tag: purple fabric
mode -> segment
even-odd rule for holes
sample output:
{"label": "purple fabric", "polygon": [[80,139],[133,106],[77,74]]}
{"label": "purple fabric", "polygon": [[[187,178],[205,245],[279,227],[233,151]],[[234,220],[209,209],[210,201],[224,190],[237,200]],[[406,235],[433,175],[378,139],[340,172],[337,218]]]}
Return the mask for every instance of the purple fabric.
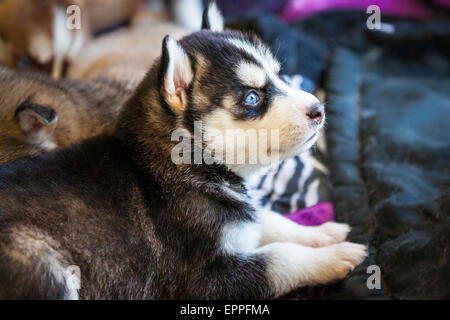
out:
{"label": "purple fabric", "polygon": [[[418,1],[414,0],[398,0],[394,1],[390,0],[291,0],[282,11],[280,16],[283,21],[292,22],[326,10],[335,9],[357,9],[366,11],[367,8],[371,5],[377,5],[380,9],[381,15],[386,14],[419,19],[427,19],[431,17],[431,11]],[[447,1],[441,0],[443,2]]]}
{"label": "purple fabric", "polygon": [[[249,14],[263,12],[267,12],[276,13],[280,12],[289,0],[248,0],[244,1],[240,0],[215,0],[222,13],[226,17],[236,15]],[[205,4],[209,3],[209,0],[204,0]]]}
{"label": "purple fabric", "polygon": [[441,6],[445,8],[450,8],[450,0],[435,0],[433,1],[435,5]]}
{"label": "purple fabric", "polygon": [[328,202],[320,202],[313,206],[306,208],[300,210],[290,214],[285,214],[284,216],[289,219],[299,224],[307,226],[315,226],[320,225],[326,222],[334,221],[334,208],[332,203]]}

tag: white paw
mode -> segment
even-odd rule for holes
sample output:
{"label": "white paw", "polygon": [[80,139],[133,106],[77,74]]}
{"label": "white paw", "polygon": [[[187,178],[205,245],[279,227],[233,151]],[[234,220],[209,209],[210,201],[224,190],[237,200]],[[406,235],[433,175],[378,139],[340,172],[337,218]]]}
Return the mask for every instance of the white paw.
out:
{"label": "white paw", "polygon": [[340,242],[342,243],[335,244],[327,248],[325,248],[330,250],[331,257],[330,266],[332,268],[334,275],[330,274],[330,281],[333,280],[342,279],[359,264],[364,261],[367,256],[367,247],[364,245],[355,243],[347,242]]}
{"label": "white paw", "polygon": [[341,242],[345,240],[351,228],[346,224],[332,222],[328,222],[317,227],[309,227],[312,229],[309,229],[310,233],[308,234],[309,240],[307,244],[312,247],[324,247],[332,245]]}
{"label": "white paw", "polygon": [[320,231],[312,234],[307,244],[308,245],[315,248],[324,247],[332,245],[336,243],[336,241],[332,236],[328,235],[323,232]]}
{"label": "white paw", "polygon": [[318,227],[323,233],[330,237],[334,239],[334,242],[337,243],[344,241],[350,231],[350,229],[349,225],[341,223],[329,222],[325,223]]}

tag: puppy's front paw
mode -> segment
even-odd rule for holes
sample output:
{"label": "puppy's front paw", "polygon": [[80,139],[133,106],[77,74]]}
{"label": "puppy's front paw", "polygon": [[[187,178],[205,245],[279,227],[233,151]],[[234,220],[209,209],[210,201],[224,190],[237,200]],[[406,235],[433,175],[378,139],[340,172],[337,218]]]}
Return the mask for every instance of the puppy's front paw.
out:
{"label": "puppy's front paw", "polygon": [[309,234],[310,241],[309,245],[313,247],[324,247],[332,245],[341,242],[345,240],[351,228],[346,224],[332,222],[328,222],[318,227],[312,227],[310,235]]}
{"label": "puppy's front paw", "polygon": [[341,223],[329,222],[322,224],[319,228],[324,234],[334,239],[334,242],[337,243],[344,241],[350,231],[350,229],[349,225]]}
{"label": "puppy's front paw", "polygon": [[336,240],[331,236],[321,231],[319,231],[309,236],[309,242],[306,244],[314,248],[326,247],[332,245],[336,243]]}
{"label": "puppy's front paw", "polygon": [[332,250],[331,251],[332,258],[330,262],[330,265],[335,273],[330,280],[342,279],[359,264],[364,261],[367,256],[367,248],[365,245],[348,242],[343,242],[331,246],[326,249]]}

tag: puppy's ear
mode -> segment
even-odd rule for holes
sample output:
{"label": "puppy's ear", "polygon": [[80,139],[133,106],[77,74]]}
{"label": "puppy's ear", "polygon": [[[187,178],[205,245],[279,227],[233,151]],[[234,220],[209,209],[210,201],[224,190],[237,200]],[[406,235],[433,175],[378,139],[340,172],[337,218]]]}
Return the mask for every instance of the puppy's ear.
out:
{"label": "puppy's ear", "polygon": [[16,119],[28,143],[36,144],[44,141],[52,135],[57,124],[57,113],[52,109],[25,101],[16,109],[15,114]]}
{"label": "puppy's ear", "polygon": [[221,31],[223,31],[224,27],[224,19],[217,6],[215,2],[216,1],[211,1],[205,9],[203,13],[202,28],[203,29],[220,32]]}
{"label": "puppy's ear", "polygon": [[162,83],[161,92],[167,104],[171,107],[174,112],[178,112],[184,109],[187,104],[187,95],[186,91],[190,84],[193,78],[193,73],[190,60],[185,51],[178,42],[169,36],[166,36],[163,42],[161,67]]}

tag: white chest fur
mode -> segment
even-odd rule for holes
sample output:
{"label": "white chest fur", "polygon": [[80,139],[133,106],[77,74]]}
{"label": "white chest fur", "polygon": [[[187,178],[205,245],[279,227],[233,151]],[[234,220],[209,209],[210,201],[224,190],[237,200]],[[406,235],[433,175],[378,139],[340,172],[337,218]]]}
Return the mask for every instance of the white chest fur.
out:
{"label": "white chest fur", "polygon": [[239,222],[227,223],[222,230],[222,236],[221,243],[222,249],[226,252],[230,254],[248,254],[255,251],[258,246],[261,236],[261,225],[257,222],[250,222]]}

